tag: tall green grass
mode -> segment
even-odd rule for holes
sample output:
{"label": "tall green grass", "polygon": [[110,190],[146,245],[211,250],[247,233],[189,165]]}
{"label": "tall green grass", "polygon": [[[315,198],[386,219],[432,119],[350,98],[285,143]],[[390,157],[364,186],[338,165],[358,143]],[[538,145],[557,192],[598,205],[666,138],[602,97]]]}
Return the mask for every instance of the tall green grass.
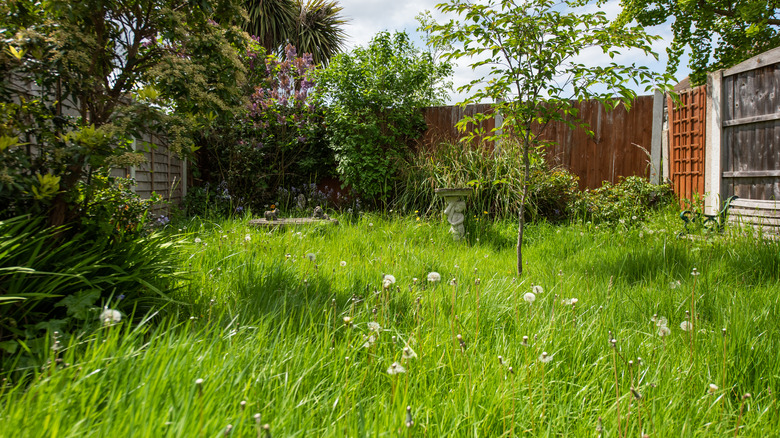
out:
{"label": "tall green grass", "polygon": [[[342,218],[341,225],[267,231],[251,228],[245,219],[211,222],[195,220],[178,225],[188,240],[179,257],[187,276],[174,298],[187,303],[159,323],[125,321],[75,336],[37,367],[7,373],[0,394],[0,436],[204,436],[287,436],[642,436],[772,436],[778,428],[779,350],[780,244],[734,234],[694,240],[676,238],[681,225],[671,210],[654,216],[649,223],[612,229],[590,225],[552,226],[542,223],[529,225],[524,253],[528,262],[523,278],[514,278],[515,222],[472,221],[466,242],[452,242],[444,219],[370,215]],[[694,333],[679,329],[694,296]],[[668,318],[669,336],[660,337],[652,315]],[[523,297],[535,284],[543,288],[531,305]],[[385,290],[382,282],[385,273],[398,280]],[[441,274],[441,282],[426,281],[432,270]]]}

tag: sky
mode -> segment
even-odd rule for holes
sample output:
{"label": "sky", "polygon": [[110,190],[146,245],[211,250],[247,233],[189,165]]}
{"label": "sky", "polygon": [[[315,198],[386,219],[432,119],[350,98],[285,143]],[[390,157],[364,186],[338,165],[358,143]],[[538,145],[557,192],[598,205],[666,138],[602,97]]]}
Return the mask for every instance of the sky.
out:
{"label": "sky", "polygon": [[[446,16],[436,11],[436,5],[444,0],[338,0],[343,9],[342,15],[350,21],[343,27],[348,36],[346,50],[359,46],[365,46],[376,33],[384,30],[391,31],[406,31],[420,48],[425,47],[420,35],[416,30],[419,24],[414,17],[428,9],[438,21],[442,22],[447,18],[455,18],[454,14]],[[659,61],[640,53],[627,52],[611,61],[599,48],[593,48],[587,53],[582,53],[580,62],[593,65],[605,65],[612,61],[625,64],[635,63],[646,66],[655,72],[664,73],[667,61],[666,48],[671,42],[672,38],[671,30],[668,24],[647,29],[649,33],[664,37],[653,44],[653,49],[659,56]],[[455,67],[452,81],[455,89],[485,74],[480,71],[473,71],[466,60],[461,59]],[[614,18],[620,11],[619,0],[610,0],[601,7],[609,18]],[[676,75],[678,82],[688,74],[687,59],[683,59]],[[465,99],[466,95],[452,91],[448,104],[455,104]],[[640,95],[646,94],[643,87],[635,89]]]}

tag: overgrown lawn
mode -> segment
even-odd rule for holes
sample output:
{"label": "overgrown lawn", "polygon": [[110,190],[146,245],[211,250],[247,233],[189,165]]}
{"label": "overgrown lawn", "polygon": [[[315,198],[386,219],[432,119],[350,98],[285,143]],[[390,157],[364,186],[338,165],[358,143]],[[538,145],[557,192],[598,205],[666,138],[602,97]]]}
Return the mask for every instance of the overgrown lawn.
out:
{"label": "overgrown lawn", "polygon": [[[0,435],[17,437],[190,436],[467,436],[722,436],[772,436],[780,426],[777,398],[779,382],[780,243],[731,235],[695,240],[676,238],[682,224],[671,211],[653,216],[648,223],[615,227],[530,225],[523,257],[529,262],[521,279],[514,276],[516,224],[471,217],[467,242],[453,242],[443,219],[370,215],[342,218],[339,226],[304,227],[270,231],[251,228],[245,219],[216,222],[194,220],[169,228],[173,240],[179,226],[189,242],[179,260],[188,277],[163,315],[126,315],[121,323],[72,336],[40,369],[4,370],[8,379],[0,391]],[[430,272],[440,273],[441,281],[427,281]],[[680,329],[686,320],[694,330]],[[395,281],[382,283],[388,273]]]}

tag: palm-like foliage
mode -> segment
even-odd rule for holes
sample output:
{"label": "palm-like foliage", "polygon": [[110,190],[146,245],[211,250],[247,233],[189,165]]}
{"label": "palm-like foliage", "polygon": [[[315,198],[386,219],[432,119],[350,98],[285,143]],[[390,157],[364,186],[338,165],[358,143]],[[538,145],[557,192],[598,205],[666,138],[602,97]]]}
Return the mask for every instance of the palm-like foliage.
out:
{"label": "palm-like foliage", "polygon": [[296,0],[299,10],[296,32],[291,35],[290,41],[297,49],[299,53],[311,53],[315,63],[326,65],[331,57],[341,50],[346,34],[342,27],[347,21],[341,14],[342,9],[335,0]]}
{"label": "palm-like foliage", "polygon": [[296,27],[296,23],[298,6],[294,0],[246,0],[245,5],[249,16],[249,20],[244,27],[247,32],[259,38],[260,43],[268,53],[279,52],[288,40],[289,36]]}
{"label": "palm-like foliage", "polygon": [[311,53],[316,64],[327,64],[331,57],[342,49],[346,34],[342,27],[348,21],[340,14],[342,9],[335,0],[246,0],[245,5],[250,16],[245,28],[249,33],[258,37],[268,53],[282,53],[287,43],[292,43],[300,54]]}

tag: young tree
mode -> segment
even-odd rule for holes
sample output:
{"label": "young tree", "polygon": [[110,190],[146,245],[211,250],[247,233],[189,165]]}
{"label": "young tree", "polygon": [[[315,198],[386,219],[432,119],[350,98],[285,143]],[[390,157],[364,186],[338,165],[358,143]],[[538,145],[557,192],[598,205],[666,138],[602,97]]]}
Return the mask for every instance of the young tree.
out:
{"label": "young tree", "polygon": [[[590,12],[587,7],[592,6],[590,1],[516,0],[489,0],[477,2],[466,0],[451,0],[436,6],[441,12],[458,14],[459,19],[429,26],[432,44],[438,47],[452,47],[443,54],[444,59],[472,59],[472,68],[485,66],[489,72],[485,77],[474,80],[459,89],[471,93],[465,104],[489,100],[494,101],[493,109],[505,117],[501,135],[514,137],[520,142],[523,153],[524,177],[522,195],[518,214],[519,222],[517,244],[517,273],[522,274],[522,246],[530,166],[529,150],[543,146],[539,136],[550,121],[564,121],[573,127],[586,125],[578,120],[573,101],[595,99],[611,109],[621,102],[628,106],[636,96],[629,84],[652,83],[664,85],[672,78],[652,73],[645,66],[610,64],[590,67],[581,62],[587,50],[593,48],[612,58],[622,49],[636,49],[657,59],[649,44],[658,38],[648,34],[639,26],[611,26],[603,11]],[[490,117],[484,113],[459,121],[460,126]],[[492,140],[499,136],[495,131]]]}
{"label": "young tree", "polygon": [[625,24],[634,20],[645,27],[670,22],[674,37],[672,44],[667,48],[668,56],[668,70],[671,74],[679,67],[680,57],[688,47],[690,56],[691,79],[693,84],[701,84],[705,82],[707,72],[732,66],[772,48],[780,46],[780,0],[621,0],[623,11],[617,20]]}

